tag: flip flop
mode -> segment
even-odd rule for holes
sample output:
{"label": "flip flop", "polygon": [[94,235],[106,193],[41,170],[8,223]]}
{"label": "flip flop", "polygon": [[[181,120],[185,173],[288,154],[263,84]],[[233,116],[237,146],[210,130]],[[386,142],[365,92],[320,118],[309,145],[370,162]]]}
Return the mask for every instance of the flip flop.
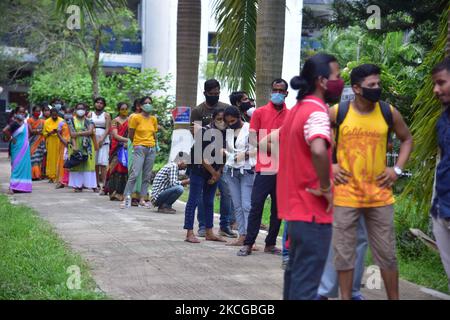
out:
{"label": "flip flop", "polygon": [[148,203],[146,202],[142,203],[139,203],[138,206],[139,208],[143,208],[150,209],[151,207],[152,206]]}
{"label": "flip flop", "polygon": [[282,254],[282,250],[276,247],[271,247],[267,249],[267,248],[264,249],[264,253],[272,254],[276,255],[280,255]]}

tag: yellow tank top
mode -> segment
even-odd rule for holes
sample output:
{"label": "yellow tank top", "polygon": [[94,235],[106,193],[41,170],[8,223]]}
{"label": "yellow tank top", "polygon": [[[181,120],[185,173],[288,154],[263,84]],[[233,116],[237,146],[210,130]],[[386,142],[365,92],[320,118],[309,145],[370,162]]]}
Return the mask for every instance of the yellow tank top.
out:
{"label": "yellow tank top", "polygon": [[338,206],[358,208],[363,208],[378,207],[390,205],[395,202],[393,195],[392,189],[379,188],[376,179],[379,175],[383,173],[386,167],[386,161],[388,126],[383,116],[379,102],[375,107],[374,111],[369,114],[361,114],[356,111],[351,103],[348,113],[343,122],[339,128],[339,134],[337,152],[337,157],[339,165],[344,169],[350,172],[352,176],[349,180],[348,184],[336,186],[334,204]]}

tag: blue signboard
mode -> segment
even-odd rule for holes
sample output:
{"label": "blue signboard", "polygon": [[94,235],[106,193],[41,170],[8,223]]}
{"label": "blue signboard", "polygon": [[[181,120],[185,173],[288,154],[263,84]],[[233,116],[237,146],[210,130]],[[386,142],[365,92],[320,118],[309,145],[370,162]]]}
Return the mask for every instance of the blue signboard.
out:
{"label": "blue signboard", "polygon": [[191,108],[186,106],[179,106],[181,107],[176,107],[172,112],[173,117],[175,125],[176,124],[190,124],[190,122]]}

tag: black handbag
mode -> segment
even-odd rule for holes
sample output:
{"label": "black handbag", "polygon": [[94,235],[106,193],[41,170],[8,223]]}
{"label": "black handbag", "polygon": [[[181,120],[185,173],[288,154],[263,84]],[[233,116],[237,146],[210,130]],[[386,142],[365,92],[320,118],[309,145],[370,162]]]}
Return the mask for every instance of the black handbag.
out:
{"label": "black handbag", "polygon": [[69,169],[75,167],[88,160],[88,156],[87,155],[83,155],[81,151],[76,151],[66,160],[64,164],[64,168]]}

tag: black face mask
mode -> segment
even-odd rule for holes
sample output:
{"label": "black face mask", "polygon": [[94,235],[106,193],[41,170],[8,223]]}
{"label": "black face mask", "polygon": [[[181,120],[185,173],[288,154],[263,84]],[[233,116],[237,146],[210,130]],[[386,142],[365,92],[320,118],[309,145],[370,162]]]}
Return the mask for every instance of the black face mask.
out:
{"label": "black face mask", "polygon": [[379,101],[381,97],[382,92],[382,88],[378,88],[374,89],[362,87],[362,96],[366,99],[374,103]]}
{"label": "black face mask", "polygon": [[240,108],[242,112],[245,112],[254,106],[253,105],[250,101],[246,102],[241,103]]}
{"label": "black face mask", "polygon": [[329,92],[325,92],[325,96],[324,96],[326,104],[333,105],[339,103],[341,99],[341,96],[332,96]]}
{"label": "black face mask", "polygon": [[219,96],[209,96],[205,94],[206,102],[209,106],[215,106],[219,101]]}
{"label": "black face mask", "polygon": [[234,130],[239,129],[242,127],[242,122],[240,121],[238,121],[232,125],[229,125],[229,128]]}

